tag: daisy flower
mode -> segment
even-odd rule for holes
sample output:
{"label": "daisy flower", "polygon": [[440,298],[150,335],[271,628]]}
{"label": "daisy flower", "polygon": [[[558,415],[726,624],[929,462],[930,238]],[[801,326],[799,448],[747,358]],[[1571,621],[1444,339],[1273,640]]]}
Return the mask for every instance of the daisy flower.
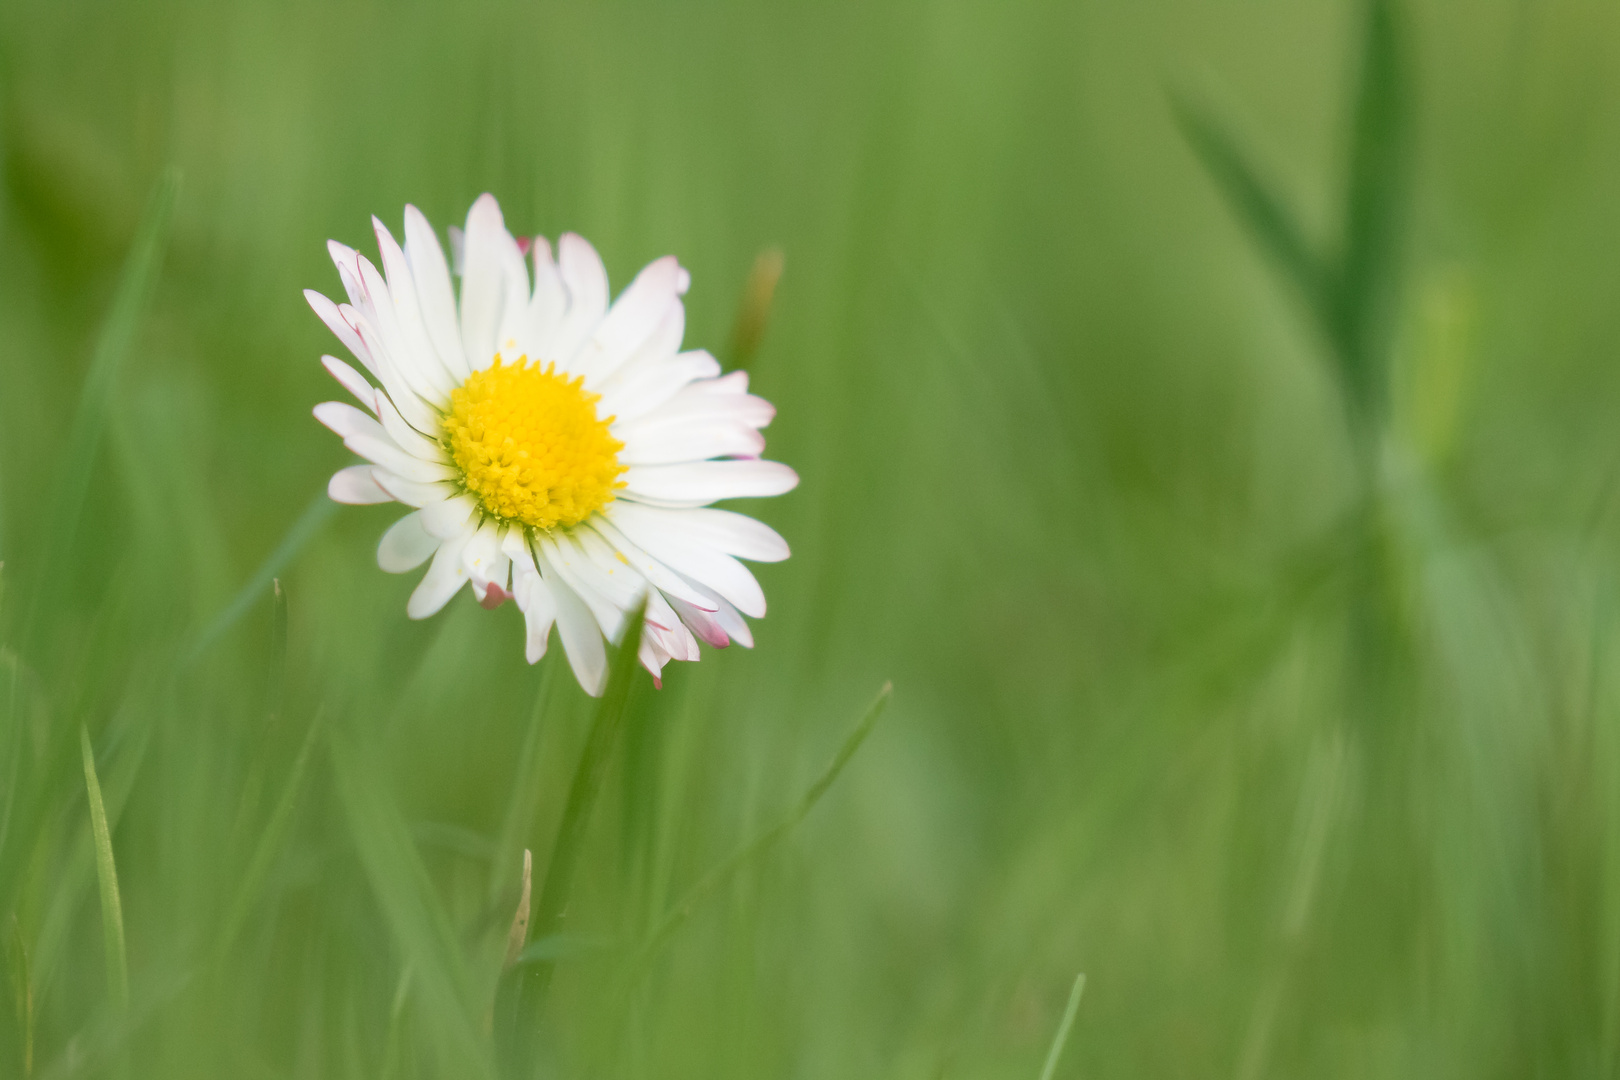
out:
{"label": "daisy flower", "polygon": [[754,643],[744,616],[763,617],[767,603],[757,581],[739,560],[778,561],[789,549],[775,531],[745,515],[709,507],[718,500],[783,494],[798,484],[792,468],[760,458],[773,406],[749,392],[746,372],[724,374],[708,351],[681,349],[688,274],[672,256],[653,261],[611,304],[606,270],[593,247],[578,235],[562,235],[555,256],[545,238],[524,242],[509,234],[496,200],[486,193],[472,205],[463,234],[451,236],[461,281],[458,298],[442,247],[422,213],[406,206],[403,246],[374,218],[382,269],[350,247],[328,243],[349,303],[306,291],[308,302],[371,377],[330,355],[322,363],[362,407],[327,401],[314,414],[366,462],[342,469],[329,482],[330,497],[348,505],[397,501],[414,509],[383,534],[377,556],[382,570],[401,574],[431,563],[406,605],[408,616],[421,620],[438,612],[467,582],[486,609],[513,598],[525,618],[529,663],[544,655],[553,624],[580,685],[596,696],[606,684],[607,649],[645,596],[645,626],[638,657],[657,679],[668,660],[698,660],[700,639],[716,647]]}

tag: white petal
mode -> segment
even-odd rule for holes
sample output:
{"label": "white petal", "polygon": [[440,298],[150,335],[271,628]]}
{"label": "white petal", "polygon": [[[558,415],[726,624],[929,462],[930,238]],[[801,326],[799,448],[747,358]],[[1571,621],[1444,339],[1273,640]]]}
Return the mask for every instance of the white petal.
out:
{"label": "white petal", "polygon": [[664,425],[650,433],[615,434],[625,445],[619,456],[620,462],[627,465],[659,465],[695,462],[721,457],[755,457],[765,449],[765,439],[755,428],[744,424],[709,421],[695,421],[684,425]]}
{"label": "white petal", "polygon": [[470,529],[467,533],[444,542],[438,549],[427,573],[412,594],[407,605],[407,616],[415,620],[427,618],[441,610],[468,579],[460,556],[472,535]]}
{"label": "white petal", "polygon": [[526,334],[528,310],[531,297],[526,262],[521,249],[514,238],[508,232],[497,253],[502,262],[504,294],[496,343],[496,350],[510,362],[524,355],[521,340]]}
{"label": "white petal", "polygon": [[535,571],[525,577],[515,594],[525,618],[526,635],[525,654],[527,662],[531,664],[538,662],[545,654],[552,625],[556,621],[558,608],[552,589]]}
{"label": "white petal", "polygon": [[569,543],[561,533],[537,537],[537,553],[545,560],[549,573],[561,579],[587,607],[607,638],[616,639],[624,622],[625,609],[597,588],[597,575],[593,574],[588,558]]}
{"label": "white petal", "polygon": [[651,634],[644,634],[638,646],[638,659],[653,676],[655,686],[662,688],[661,672],[663,667],[671,658]]}
{"label": "white petal", "polygon": [[644,268],[614,303],[601,323],[571,362],[571,370],[585,375],[588,387],[612,374],[655,334],[672,307],[680,306],[678,287],[682,271],[673,255],[655,261]]}
{"label": "white petal", "polygon": [[[499,206],[493,196],[486,193],[473,203],[467,219],[465,260],[461,299],[461,321],[462,341],[469,368],[476,371],[489,366],[500,347],[498,336],[502,328],[504,310],[512,296],[521,295],[527,299],[527,277],[515,241],[505,227]],[[521,282],[510,281],[514,263]]]}
{"label": "white petal", "polygon": [[335,502],[352,505],[367,505],[393,501],[393,496],[379,485],[374,477],[375,467],[368,465],[358,465],[342,469],[331,477],[328,487],[328,495]]}
{"label": "white petal", "polygon": [[605,686],[607,667],[606,653],[600,625],[585,604],[546,561],[545,555],[541,552],[539,566],[546,579],[556,608],[556,621],[560,637],[570,664],[582,688],[592,696],[600,696]]}
{"label": "white petal", "polygon": [[427,483],[452,479],[454,472],[445,466],[421,460],[402,450],[387,435],[375,436],[363,433],[358,433],[344,437],[344,444],[352,451],[404,479]]}
{"label": "white petal", "polygon": [[376,365],[356,329],[344,318],[340,306],[316,291],[306,289],[303,295],[317,315],[373,376],[380,379]]}
{"label": "white petal", "polygon": [[556,358],[561,366],[572,372],[571,359],[605,316],[609,296],[607,275],[600,258],[593,247],[578,234],[566,233],[559,240],[558,265],[562,280],[570,299],[566,314],[559,324],[550,346],[550,357]]}
{"label": "white petal", "polygon": [[[708,607],[702,594],[681,576],[668,568],[631,542],[612,523],[608,517],[598,513],[590,519],[590,526],[599,533],[615,555],[623,555],[630,565],[656,588],[669,595],[681,598],[699,607]],[[610,509],[623,505],[616,502]]]}
{"label": "white petal", "polygon": [[639,527],[675,536],[690,543],[708,546],[741,558],[762,562],[777,562],[788,558],[790,552],[786,541],[770,527],[748,516],[730,511],[710,508],[670,510],[617,501],[603,511],[610,521],[630,520]]}
{"label": "white petal", "polygon": [[754,640],[751,629],[740,613],[728,603],[710,590],[702,590],[708,594],[715,609],[713,613],[715,619],[734,642],[746,648],[754,648]]}
{"label": "white petal", "polygon": [[682,389],[663,404],[632,421],[615,423],[615,435],[623,439],[628,434],[659,431],[666,427],[683,425],[695,422],[728,422],[745,424],[757,430],[768,426],[775,416],[775,408],[765,399],[745,393],[715,393],[710,388],[723,380],[706,379],[694,382]]}
{"label": "white petal", "polygon": [[415,206],[407,205],[405,209],[405,256],[414,277],[423,323],[430,340],[442,363],[458,382],[464,380],[469,372],[458,325],[454,292],[442,249],[430,224]]}
{"label": "white petal", "polygon": [[532,297],[526,308],[517,350],[522,354],[540,360],[553,359],[551,347],[557,329],[567,309],[568,298],[556,264],[553,260],[549,242],[543,237],[535,237],[532,246],[534,269],[534,283]]}
{"label": "white petal", "polygon": [[323,365],[336,380],[369,410],[375,415],[377,409],[377,393],[367,380],[351,366],[337,358],[329,355],[323,355],[322,360]]}
{"label": "white petal", "polygon": [[440,502],[425,505],[420,510],[423,528],[430,534],[444,540],[466,533],[470,535],[475,527],[472,520],[476,512],[476,504],[470,496],[463,494],[447,498]]}
{"label": "white petal", "polygon": [[502,551],[512,562],[512,590],[515,601],[525,617],[526,631],[525,657],[530,664],[536,663],[545,653],[551,626],[555,620],[557,608],[549,586],[539,574],[521,529],[508,529],[502,541]]}
{"label": "white petal", "polygon": [[706,611],[678,598],[666,598],[683,623],[699,638],[716,648],[724,648],[729,646],[730,638],[720,624],[713,611]]}
{"label": "white petal", "polygon": [[647,517],[627,516],[620,514],[614,519],[627,537],[657,560],[696,583],[715,592],[747,614],[757,618],[765,615],[766,605],[762,590],[746,567],[732,556],[657,526]]}
{"label": "white petal", "polygon": [[406,505],[418,508],[439,503],[454,494],[454,488],[443,482],[424,483],[408,480],[383,470],[378,469],[377,481],[394,499]]}
{"label": "white petal", "polygon": [[499,528],[493,520],[486,520],[481,524],[463,552],[462,560],[463,566],[474,585],[476,596],[482,602],[489,586],[493,584],[505,589],[511,562],[501,551]]}
{"label": "white petal", "polygon": [[412,512],[398,521],[385,532],[379,544],[377,555],[379,567],[388,573],[404,573],[416,568],[434,554],[441,541],[428,534],[422,527],[420,514]]}
{"label": "white petal", "polygon": [[618,558],[613,547],[599,534],[589,529],[571,529],[566,535],[576,548],[585,555],[587,562],[579,568],[592,586],[617,606],[627,610],[638,603],[647,586],[646,581],[629,562]]}
{"label": "white petal", "polygon": [[329,240],[327,244],[329,255],[338,271],[342,283],[351,305],[362,308],[368,303],[359,284],[358,251],[335,240]]}
{"label": "white petal", "polygon": [[667,307],[651,334],[621,363],[613,370],[587,376],[586,386],[594,392],[605,392],[614,397],[622,397],[627,387],[640,386],[642,380],[678,357],[685,327],[685,307],[678,302]]}
{"label": "white petal", "polygon": [[439,464],[446,464],[441,447],[405,422],[389,398],[384,396],[379,399],[378,418],[386,432],[400,448],[418,459]]}
{"label": "white petal", "polygon": [[501,542],[502,551],[513,560],[514,566],[521,566],[526,557],[531,566],[533,561],[529,548],[526,532],[519,528],[509,528],[503,536]]}
{"label": "white petal", "polygon": [[606,381],[598,392],[603,396],[598,408],[598,416],[615,416],[620,423],[634,420],[670,401],[676,394],[695,380],[710,378],[719,374],[720,366],[712,355],[703,350],[693,350],[645,364],[633,360],[613,378]]}
{"label": "white petal", "polygon": [[389,294],[393,301],[395,317],[410,359],[429,383],[441,393],[448,394],[459,382],[441,360],[424,322],[415,280],[404,253],[381,220],[373,216],[373,223]]}
{"label": "white petal", "polygon": [[382,384],[383,390],[406,420],[420,431],[437,430],[439,410],[425,400],[416,391],[382,343],[377,331],[363,313],[352,307],[345,307],[341,310],[359,334],[373,361],[373,373]]}
{"label": "white petal", "polygon": [[348,403],[332,401],[317,404],[312,411],[317,420],[344,439],[351,436],[361,434],[383,439],[388,437],[378,421]]}
{"label": "white petal", "polygon": [[747,394],[749,379],[747,371],[735,371],[696,383],[688,388],[688,393],[722,396],[733,396]]}
{"label": "white petal", "polygon": [[447,229],[448,238],[451,250],[451,266],[455,277],[460,277],[464,274],[465,256],[465,233],[463,229],[451,224]]}
{"label": "white petal", "polygon": [[625,491],[629,496],[653,505],[675,507],[696,507],[724,499],[781,495],[797,486],[798,478],[792,468],[777,462],[758,460],[737,460],[653,466],[631,466],[624,475]]}
{"label": "white petal", "polygon": [[696,639],[659,592],[653,590],[648,594],[643,636],[657,645],[660,652],[672,659],[696,661],[700,656]]}
{"label": "white petal", "polygon": [[426,402],[441,410],[447,405],[449,392],[455,386],[436,357],[427,356],[428,343],[424,340],[414,340],[400,321],[397,305],[380,271],[368,259],[361,257],[360,264],[362,285],[372,302],[372,328],[376,331],[388,360],[407,386]]}

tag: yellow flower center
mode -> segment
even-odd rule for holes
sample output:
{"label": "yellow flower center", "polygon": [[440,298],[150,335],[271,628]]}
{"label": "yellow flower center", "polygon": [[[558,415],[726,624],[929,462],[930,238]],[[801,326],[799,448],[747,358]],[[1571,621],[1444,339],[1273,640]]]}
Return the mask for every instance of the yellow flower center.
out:
{"label": "yellow flower center", "polygon": [[624,444],[611,436],[607,420],[599,418],[594,407],[600,396],[584,390],[582,376],[569,377],[523,358],[508,366],[498,356],[492,366],[473,373],[451,395],[451,411],[443,418],[445,442],[466,486],[488,516],[541,529],[576,525],[611,501],[625,467],[616,458]]}

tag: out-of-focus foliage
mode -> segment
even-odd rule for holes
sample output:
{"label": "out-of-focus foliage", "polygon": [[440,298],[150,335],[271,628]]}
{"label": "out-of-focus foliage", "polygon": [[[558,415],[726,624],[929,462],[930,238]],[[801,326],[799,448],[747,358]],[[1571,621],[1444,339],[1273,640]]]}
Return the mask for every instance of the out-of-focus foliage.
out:
{"label": "out-of-focus foliage", "polygon": [[[1620,230],[1620,11],[1594,0],[1411,0],[1394,6],[1408,151],[1398,231],[1376,235],[1379,417],[1357,453],[1337,344],[1197,130],[1262,177],[1313,258],[1353,265],[1345,221],[1388,208],[1350,185],[1367,16],[1354,0],[799,3],[6,3],[0,14],[0,1076],[423,1077],[491,1075],[491,1015],[526,846],[543,870],[593,709],[558,663],[523,664],[519,615],[461,599],[426,624],[403,617],[411,582],[375,569],[374,542],[398,508],[324,508],[322,487],[347,454],[308,412],[339,393],[316,361],[336,346],[299,294],[339,289],[323,241],[368,245],[370,213],[396,226],[407,200],[445,227],[488,189],[517,231],[590,237],[617,284],[670,251],[692,270],[688,342],[744,350],[754,387],[779,406],[769,452],[801,472],[798,492],[753,508],[794,545],[791,561],[757,569],[772,604],[753,652],[733,648],[636,682],[565,920],[540,1042],[548,1075],[642,1078],[1036,1078],[1079,970],[1088,977],[1055,1077],[1610,1077],[1620,1062]],[[700,881],[793,812],[888,678],[894,704],[811,814],[726,874],[644,965],[642,946]],[[115,858],[131,1004],[116,1004],[86,774],[94,772]],[[171,165],[184,179],[161,237],[140,231]]]}

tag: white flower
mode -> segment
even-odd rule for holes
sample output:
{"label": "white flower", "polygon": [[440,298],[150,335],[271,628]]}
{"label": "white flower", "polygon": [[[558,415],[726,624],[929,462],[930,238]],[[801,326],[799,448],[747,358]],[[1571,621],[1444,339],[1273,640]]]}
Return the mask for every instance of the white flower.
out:
{"label": "white flower", "polygon": [[607,276],[596,251],[578,235],[562,236],[555,261],[544,238],[531,245],[533,283],[522,244],[507,231],[495,198],[486,194],[473,203],[457,253],[461,271],[459,307],[442,249],[424,215],[407,205],[403,249],[374,217],[382,268],[335,240],[328,245],[350,303],[305,291],[311,306],[380,386],[333,356],[322,357],[326,368],[365,408],[327,401],[314,414],[368,463],[342,469],[329,482],[331,498],[350,505],[398,501],[416,509],[384,533],[377,554],[382,570],[400,574],[432,562],[406,607],[412,619],[436,614],[467,581],[486,608],[513,598],[525,617],[529,663],[544,655],[553,622],[581,686],[600,695],[607,675],[604,639],[618,640],[629,612],[647,598],[640,658],[656,679],[667,660],[698,660],[698,638],[718,647],[753,641],[743,615],[762,617],[767,609],[762,590],[738,558],[777,562],[790,553],[778,533],[747,516],[705,507],[721,499],[782,494],[798,484],[793,469],[759,458],[774,407],[748,392],[745,372],[725,374],[707,351],[681,351],[688,273],[670,256],[649,264],[610,306]]}

